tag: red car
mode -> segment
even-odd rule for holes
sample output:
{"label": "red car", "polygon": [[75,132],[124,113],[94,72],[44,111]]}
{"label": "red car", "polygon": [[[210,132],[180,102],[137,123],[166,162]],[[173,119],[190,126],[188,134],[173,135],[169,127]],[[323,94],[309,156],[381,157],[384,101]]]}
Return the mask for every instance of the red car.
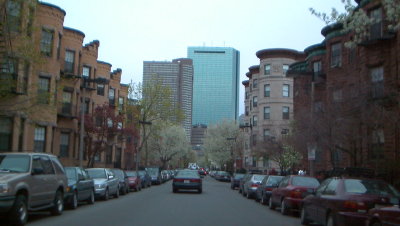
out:
{"label": "red car", "polygon": [[314,191],[320,184],[316,178],[307,176],[291,175],[282,179],[277,188],[273,190],[271,196],[269,200],[269,208],[274,210],[276,206],[281,206],[281,213],[284,215],[288,214],[290,210],[296,210],[300,209],[301,203],[304,197],[309,194],[314,192]]}
{"label": "red car", "polygon": [[140,175],[138,178],[136,171],[126,171],[126,173],[128,177],[128,181],[129,189],[131,190],[140,191],[142,187],[141,182]]}
{"label": "red car", "polygon": [[330,226],[339,225],[364,226],[368,216],[367,211],[379,205],[387,206],[396,203],[396,204],[400,203],[398,199],[399,195],[395,188],[383,181],[371,179],[349,178],[329,178],[322,182],[314,194],[307,196],[303,201],[301,212],[301,224],[306,225],[312,222]]}
{"label": "red car", "polygon": [[399,205],[394,205],[392,206],[384,207],[371,209],[369,212],[369,218],[367,221],[366,226],[387,226],[400,225],[400,210]]}

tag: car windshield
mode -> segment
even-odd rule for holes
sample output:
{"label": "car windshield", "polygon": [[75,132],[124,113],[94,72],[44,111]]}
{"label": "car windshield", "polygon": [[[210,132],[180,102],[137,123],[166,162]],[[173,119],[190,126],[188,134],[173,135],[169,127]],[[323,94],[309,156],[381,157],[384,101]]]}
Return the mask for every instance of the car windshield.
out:
{"label": "car windshield", "polygon": [[87,171],[90,177],[94,179],[106,179],[107,177],[105,171],[106,170],[100,169],[88,169]]}
{"label": "car windshield", "polygon": [[143,176],[147,173],[144,171],[139,171],[138,174],[139,172],[139,176]]}
{"label": "car windshield", "polygon": [[176,177],[177,178],[200,178],[199,173],[198,175],[197,171],[189,170],[181,170],[183,171],[179,171]]}
{"label": "car windshield", "polygon": [[267,175],[254,175],[253,178],[254,181],[262,181],[265,177]]}
{"label": "car windshield", "polygon": [[[136,171],[127,171],[126,173],[128,177],[136,177],[137,175]],[[139,173],[140,175],[140,172]]]}
{"label": "car windshield", "polygon": [[67,178],[71,180],[75,180],[77,179],[76,177],[76,173],[74,168],[65,168]]}
{"label": "car windshield", "polygon": [[240,179],[244,177],[244,174],[235,174],[234,178],[236,179]]}
{"label": "car windshield", "polygon": [[385,182],[372,180],[347,179],[344,181],[345,191],[349,193],[364,194],[370,194],[388,196],[400,197],[400,195],[398,191],[393,187]]}
{"label": "car windshield", "polygon": [[270,185],[276,185],[281,181],[283,177],[281,176],[270,176],[267,181],[266,185],[272,186]]}
{"label": "car windshield", "polygon": [[297,176],[293,178],[292,185],[297,186],[314,187],[318,187],[319,185],[319,183],[317,179],[311,177],[307,177]]}
{"label": "car windshield", "polygon": [[25,173],[29,171],[30,165],[30,157],[27,155],[0,155],[0,173],[6,172],[19,173]]}
{"label": "car windshield", "polygon": [[159,169],[157,168],[148,168],[146,169],[149,174],[149,175],[153,175],[154,176],[159,174]]}
{"label": "car windshield", "polygon": [[120,178],[124,178],[124,174],[122,170],[112,170],[116,177]]}

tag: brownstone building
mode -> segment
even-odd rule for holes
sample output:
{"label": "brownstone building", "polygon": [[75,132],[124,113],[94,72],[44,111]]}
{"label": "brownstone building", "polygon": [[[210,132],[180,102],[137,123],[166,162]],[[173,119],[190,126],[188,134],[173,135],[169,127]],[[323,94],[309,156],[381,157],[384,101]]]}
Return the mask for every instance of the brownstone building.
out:
{"label": "brownstone building", "polygon": [[[81,133],[81,108],[87,114],[92,114],[95,108],[106,103],[115,110],[116,114],[124,114],[128,95],[128,85],[121,84],[122,69],[111,71],[112,65],[98,60],[98,54],[100,42],[96,40],[83,46],[85,34],[81,31],[63,26],[66,11],[54,5],[32,1],[0,1],[2,26],[1,41],[1,74],[2,84],[0,98],[0,151],[12,151],[45,152],[57,155],[65,165],[78,165]],[[109,137],[109,148],[98,156],[95,165],[100,166],[126,168],[131,162],[123,156],[132,156],[133,148],[127,149],[126,140],[115,137]],[[11,84],[8,88],[5,84]]]}
{"label": "brownstone building", "polygon": [[304,51],[308,57],[303,61],[292,64],[288,73],[294,80],[294,113],[297,129],[297,139],[296,148],[304,153],[304,166],[312,172],[348,167],[357,167],[373,169],[375,173],[384,177],[394,183],[398,183],[398,166],[400,154],[400,112],[399,108],[400,98],[399,92],[400,82],[400,54],[398,50],[400,46],[399,31],[387,29],[384,11],[380,1],[365,1],[357,1],[361,10],[365,10],[368,16],[380,16],[379,22],[373,23],[369,28],[369,37],[352,48],[345,47],[345,43],[353,40],[354,32],[344,32],[342,24],[329,25],[321,30],[325,38],[322,43],[308,47]]}

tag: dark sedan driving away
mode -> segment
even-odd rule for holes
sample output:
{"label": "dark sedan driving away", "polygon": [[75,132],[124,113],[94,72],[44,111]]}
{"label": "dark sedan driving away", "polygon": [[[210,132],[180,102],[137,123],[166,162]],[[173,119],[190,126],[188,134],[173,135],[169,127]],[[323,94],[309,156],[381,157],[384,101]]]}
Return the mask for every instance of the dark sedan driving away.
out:
{"label": "dark sedan driving away", "polygon": [[179,189],[187,189],[196,190],[199,192],[197,193],[202,193],[202,180],[200,176],[196,170],[180,170],[173,180],[172,186],[174,194],[175,193],[179,191]]}

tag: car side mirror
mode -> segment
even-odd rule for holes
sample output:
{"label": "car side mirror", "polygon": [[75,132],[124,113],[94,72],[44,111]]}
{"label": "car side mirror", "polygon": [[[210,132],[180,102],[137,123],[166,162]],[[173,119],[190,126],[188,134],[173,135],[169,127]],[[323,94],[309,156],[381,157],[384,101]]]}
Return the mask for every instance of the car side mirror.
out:
{"label": "car side mirror", "polygon": [[113,179],[115,177],[113,175],[109,175],[108,178],[109,179]]}
{"label": "car side mirror", "polygon": [[37,175],[44,174],[44,170],[41,168],[33,168],[32,171],[32,175]]}

